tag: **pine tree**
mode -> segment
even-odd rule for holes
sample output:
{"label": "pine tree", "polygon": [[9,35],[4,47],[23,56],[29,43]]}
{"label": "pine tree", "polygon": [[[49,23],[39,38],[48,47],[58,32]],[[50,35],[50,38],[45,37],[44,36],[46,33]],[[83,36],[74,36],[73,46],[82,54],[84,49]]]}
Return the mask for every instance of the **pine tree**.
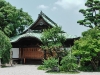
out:
{"label": "pine tree", "polygon": [[81,12],[83,14],[84,18],[83,20],[80,20],[76,23],[80,23],[78,24],[83,25],[87,27],[92,28],[96,27],[100,28],[100,0],[87,0],[85,4],[85,6],[88,8],[84,9],[80,9],[79,12]]}

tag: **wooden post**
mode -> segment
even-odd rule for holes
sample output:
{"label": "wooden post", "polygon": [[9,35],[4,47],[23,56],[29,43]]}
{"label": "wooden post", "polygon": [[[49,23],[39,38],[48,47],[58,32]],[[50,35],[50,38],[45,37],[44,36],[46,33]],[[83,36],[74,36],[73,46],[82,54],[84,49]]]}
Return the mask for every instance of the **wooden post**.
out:
{"label": "wooden post", "polygon": [[19,45],[19,55],[20,63],[21,65],[23,61],[22,58],[22,52],[23,50],[21,45]]}
{"label": "wooden post", "polygon": [[19,58],[21,58],[21,48],[19,48]]}
{"label": "wooden post", "polygon": [[25,63],[25,57],[24,59],[24,65]]}

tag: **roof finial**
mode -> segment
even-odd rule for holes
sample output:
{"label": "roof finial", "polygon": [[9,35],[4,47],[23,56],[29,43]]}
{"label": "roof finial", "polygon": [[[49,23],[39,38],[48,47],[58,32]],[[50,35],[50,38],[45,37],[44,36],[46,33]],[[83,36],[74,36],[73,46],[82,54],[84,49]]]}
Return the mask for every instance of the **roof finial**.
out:
{"label": "roof finial", "polygon": [[43,15],[41,14],[43,13],[41,9],[40,15]]}

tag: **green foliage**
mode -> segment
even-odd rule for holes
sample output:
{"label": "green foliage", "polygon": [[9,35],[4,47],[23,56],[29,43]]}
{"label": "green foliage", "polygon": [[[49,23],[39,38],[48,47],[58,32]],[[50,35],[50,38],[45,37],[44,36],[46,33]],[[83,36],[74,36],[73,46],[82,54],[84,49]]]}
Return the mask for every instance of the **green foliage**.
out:
{"label": "green foliage", "polygon": [[90,66],[82,66],[78,68],[81,72],[82,71],[88,72],[90,72],[88,71],[93,72],[92,66],[88,65]]}
{"label": "green foliage", "polygon": [[83,14],[84,18],[84,20],[80,20],[76,23],[80,23],[78,24],[83,25],[90,28],[99,27],[100,27],[100,0],[87,0],[85,4],[85,6],[88,8],[84,9],[80,9],[79,12]]}
{"label": "green foliage", "polygon": [[61,63],[62,66],[60,66],[60,70],[63,71],[67,72],[66,71],[68,72],[71,71],[74,71],[78,68],[77,61],[76,57],[74,56],[70,53],[68,53],[68,55],[62,58]]}
{"label": "green foliage", "polygon": [[51,57],[46,60],[44,60],[43,64],[45,68],[52,70],[55,66],[58,66],[58,60],[52,57]]}
{"label": "green foliage", "polygon": [[94,70],[96,70],[98,66],[98,64],[100,61],[100,54],[99,56],[100,52],[100,30],[96,28],[92,29],[91,29],[87,31],[83,32],[83,35],[79,40],[75,41],[73,48],[72,46],[73,52],[73,54],[77,56],[80,56],[81,58],[81,65],[84,66],[85,64],[85,62],[89,62],[90,61]]}
{"label": "green foliage", "polygon": [[21,7],[21,9],[17,9],[17,8],[13,6],[9,3],[4,0],[0,0],[0,30],[1,30],[8,36],[12,36],[17,35],[17,34],[22,32],[25,28],[26,27],[32,23],[32,19],[30,15],[28,15],[28,13],[23,11]]}
{"label": "green foliage", "polygon": [[45,49],[49,48],[47,49],[52,48],[63,46],[61,45],[64,43],[65,39],[65,37],[62,32],[61,27],[55,26],[57,27],[55,27],[48,29],[47,29],[43,31],[41,39],[44,45],[44,49]]}
{"label": "green foliage", "polygon": [[99,62],[100,62],[99,58],[100,59],[99,53],[100,55],[100,0],[87,0],[85,4],[85,6],[88,8],[84,9],[80,9],[79,12],[81,12],[83,14],[84,18],[83,20],[80,20],[76,23],[80,23],[78,24],[83,25],[90,28],[93,28],[89,30],[82,33],[83,36],[79,39],[81,40],[76,41],[74,46],[73,47],[73,53],[76,55],[81,57],[81,64],[83,68],[83,64],[85,67],[86,63],[84,62],[88,62],[90,61],[93,68],[91,69],[96,70],[97,70]]}
{"label": "green foliage", "polygon": [[46,70],[46,67],[43,65],[41,65],[36,69],[41,70]]}
{"label": "green foliage", "polygon": [[64,43],[66,39],[64,35],[63,36],[63,31],[60,29],[62,28],[57,26],[49,29],[47,29],[43,31],[41,39],[43,44],[42,49],[44,50],[48,50],[52,52],[52,50],[57,51],[55,52],[59,55],[58,51],[60,51],[60,47],[63,47]]}
{"label": "green foliage", "polygon": [[9,62],[10,57],[10,53],[11,45],[9,38],[1,31],[0,32],[0,56],[2,59],[2,63],[6,63]]}

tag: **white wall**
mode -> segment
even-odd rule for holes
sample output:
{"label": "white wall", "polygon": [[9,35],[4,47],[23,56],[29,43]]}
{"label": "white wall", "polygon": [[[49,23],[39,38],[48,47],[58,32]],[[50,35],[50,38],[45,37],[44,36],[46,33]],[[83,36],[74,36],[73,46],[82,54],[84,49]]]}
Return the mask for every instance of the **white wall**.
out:
{"label": "white wall", "polygon": [[12,48],[12,53],[13,51],[12,55],[12,58],[19,58],[19,48]]}

